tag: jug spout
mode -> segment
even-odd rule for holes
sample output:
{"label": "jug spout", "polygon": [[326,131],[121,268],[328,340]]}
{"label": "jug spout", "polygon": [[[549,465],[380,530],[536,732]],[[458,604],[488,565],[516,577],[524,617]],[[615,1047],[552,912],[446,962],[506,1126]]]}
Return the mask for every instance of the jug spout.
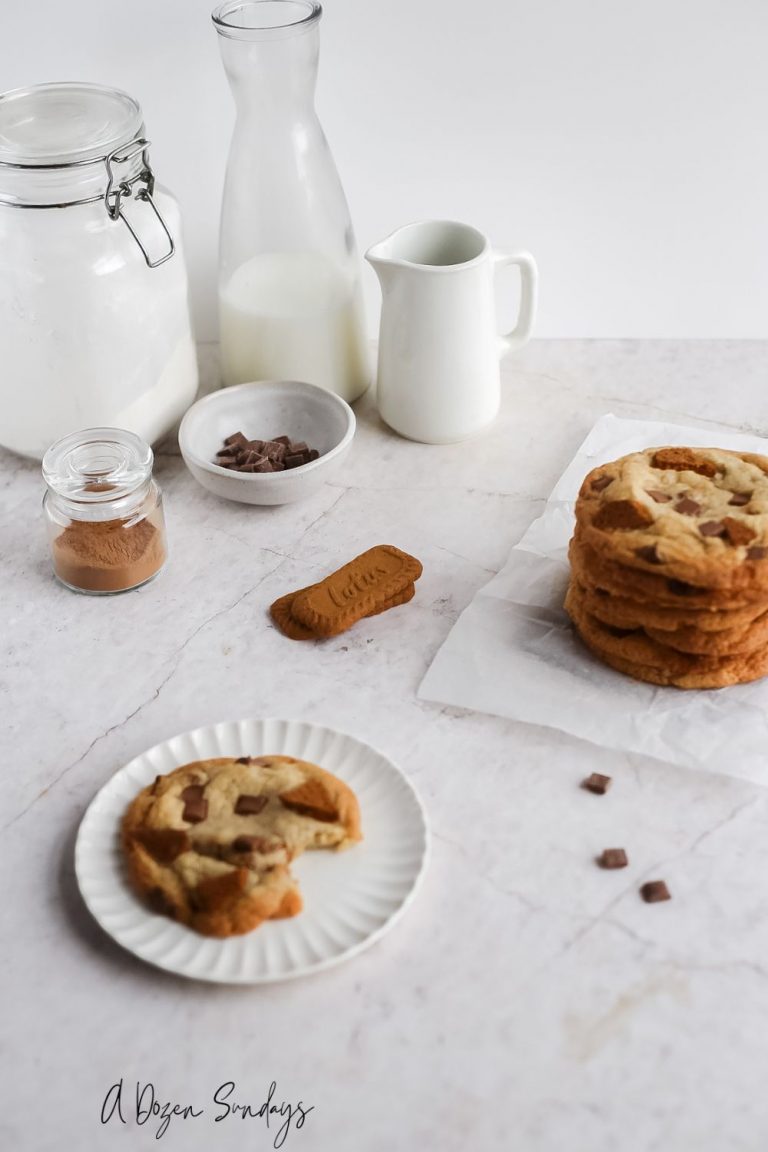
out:
{"label": "jug spout", "polygon": [[403,266],[403,261],[392,257],[392,236],[388,238],[370,247],[365,254],[365,259],[374,269],[383,288],[396,269]]}

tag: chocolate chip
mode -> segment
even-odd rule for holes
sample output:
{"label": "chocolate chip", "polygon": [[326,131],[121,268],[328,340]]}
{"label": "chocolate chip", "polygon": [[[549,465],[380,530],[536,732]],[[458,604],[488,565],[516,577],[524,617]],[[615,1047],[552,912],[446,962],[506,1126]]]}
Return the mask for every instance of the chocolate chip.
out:
{"label": "chocolate chip", "polygon": [[597,773],[593,773],[583,780],[581,785],[584,789],[589,791],[594,794],[602,795],[606,793],[612,782],[612,777]]}
{"label": "chocolate chip", "polygon": [[754,560],[758,560],[766,558],[768,555],[768,548],[761,546],[754,546],[747,549],[747,558]]}
{"label": "chocolate chip", "polygon": [[264,854],[274,851],[282,847],[280,841],[270,840],[265,837],[242,835],[236,838],[232,843],[232,849],[237,852],[256,852]]}
{"label": "chocolate chip", "polygon": [[258,795],[241,794],[235,803],[234,812],[241,815],[254,815],[260,813],[268,803],[268,796]]}
{"label": "chocolate chip", "polygon": [[647,490],[647,494],[657,503],[667,503],[672,501],[673,497],[662,490],[656,489],[651,490]]}
{"label": "chocolate chip", "polygon": [[270,460],[283,460],[287,451],[286,447],[282,442],[276,441],[265,441],[263,448],[263,452]]}
{"label": "chocolate chip", "polygon": [[687,497],[682,497],[675,505],[675,510],[684,515],[698,515],[702,510],[702,506],[695,501]]}
{"label": "chocolate chip", "polygon": [[623,848],[609,848],[604,849],[597,861],[600,867],[606,869],[619,869],[628,866],[628,858],[626,852]]}
{"label": "chocolate chip", "polygon": [[658,554],[656,545],[649,545],[635,549],[635,555],[639,558],[651,564],[657,565],[663,562]]}
{"label": "chocolate chip", "polygon": [[729,505],[733,506],[742,507],[748,505],[752,497],[752,493],[735,493],[729,501]]}
{"label": "chocolate chip", "polygon": [[709,521],[699,525],[698,529],[701,535],[707,537],[717,537],[724,536],[727,530],[723,522],[717,521]]}
{"label": "chocolate chip", "polygon": [[189,785],[181,792],[180,797],[184,804],[184,809],[182,813],[182,819],[189,823],[199,823],[207,818],[208,810],[208,801],[203,797],[204,785]]}
{"label": "chocolate chip", "polygon": [[247,756],[237,758],[235,762],[241,764],[250,764],[251,758]]}
{"label": "chocolate chip", "polygon": [[640,891],[643,900],[647,903],[654,903],[664,901],[671,899],[671,895],[664,880],[648,881],[641,886]]}
{"label": "chocolate chip", "polygon": [[591,489],[597,492],[603,491],[606,488],[612,483],[614,478],[607,475],[603,475],[592,480],[590,485]]}
{"label": "chocolate chip", "polygon": [[683,597],[697,594],[700,590],[695,586],[679,580],[673,579],[669,579],[667,583],[668,590],[674,595]]}
{"label": "chocolate chip", "polygon": [[[246,473],[267,473],[283,471],[285,467],[296,467],[319,458],[319,452],[315,449],[310,449],[304,441],[293,443],[286,434],[269,440],[254,439],[248,440],[239,431],[224,440],[224,447],[218,450],[214,462],[229,469]],[[291,457],[291,465],[285,465],[286,457]]]}
{"label": "chocolate chip", "polygon": [[623,628],[602,623],[602,628],[611,635],[618,638],[624,638],[642,630],[638,628]]}

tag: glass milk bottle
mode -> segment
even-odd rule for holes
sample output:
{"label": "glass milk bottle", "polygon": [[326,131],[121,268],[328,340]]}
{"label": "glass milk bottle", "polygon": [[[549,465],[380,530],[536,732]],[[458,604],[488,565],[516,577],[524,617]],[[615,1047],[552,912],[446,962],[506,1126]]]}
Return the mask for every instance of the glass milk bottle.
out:
{"label": "glass milk bottle", "polygon": [[228,0],[213,12],[224,64],[236,102],[237,115],[229,156],[222,209],[219,293],[223,384],[230,385],[261,379],[293,379],[318,384],[352,402],[367,389],[370,377],[365,337],[360,268],[349,212],[338,174],[314,107],[321,6],[308,0]]}

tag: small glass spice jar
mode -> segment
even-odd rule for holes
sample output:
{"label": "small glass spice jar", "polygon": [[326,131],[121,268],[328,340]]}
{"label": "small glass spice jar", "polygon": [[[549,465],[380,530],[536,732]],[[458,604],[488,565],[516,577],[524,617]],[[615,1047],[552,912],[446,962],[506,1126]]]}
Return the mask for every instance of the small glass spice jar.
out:
{"label": "small glass spice jar", "polygon": [[94,428],[71,434],[54,443],[45,454],[41,468],[47,488],[43,501],[54,571],[60,582],[74,591],[108,595],[138,587],[153,578],[163,567],[167,553],[161,491],[152,476],[153,454],[149,445],[133,432],[110,428]]}

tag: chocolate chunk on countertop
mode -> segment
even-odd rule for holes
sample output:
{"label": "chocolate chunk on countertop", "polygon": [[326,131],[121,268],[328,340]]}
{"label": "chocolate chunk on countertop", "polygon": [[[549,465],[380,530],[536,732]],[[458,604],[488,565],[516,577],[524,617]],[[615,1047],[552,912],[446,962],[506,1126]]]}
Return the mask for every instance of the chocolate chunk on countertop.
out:
{"label": "chocolate chunk on countertop", "polygon": [[649,881],[643,884],[640,889],[640,894],[645,903],[653,903],[671,900],[671,894],[666,884],[663,880],[657,880],[655,881]]}
{"label": "chocolate chunk on countertop", "polygon": [[606,793],[612,782],[612,777],[597,773],[593,773],[582,781],[582,787],[592,793],[601,795]]}

